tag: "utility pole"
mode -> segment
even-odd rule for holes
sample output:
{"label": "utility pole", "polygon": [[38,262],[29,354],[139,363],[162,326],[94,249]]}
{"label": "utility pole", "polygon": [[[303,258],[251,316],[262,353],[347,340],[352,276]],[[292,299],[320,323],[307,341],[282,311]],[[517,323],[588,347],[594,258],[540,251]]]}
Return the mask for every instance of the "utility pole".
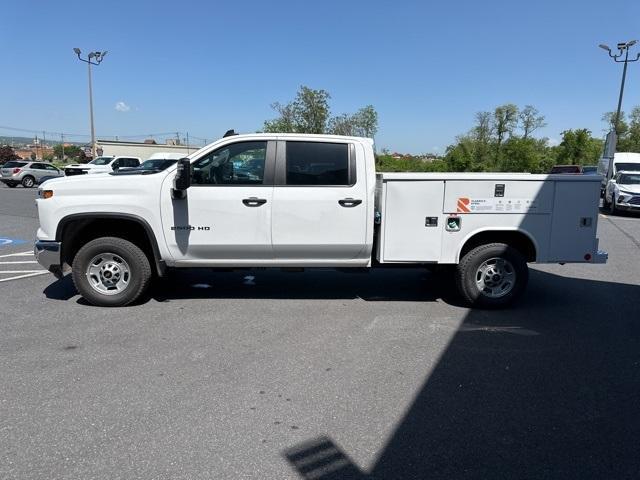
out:
{"label": "utility pole", "polygon": [[190,133],[186,132],[186,138],[187,148],[188,154],[190,154],[189,139],[189,134]]}
{"label": "utility pole", "polygon": [[41,150],[42,152],[42,159],[44,160],[46,144],[46,138],[45,131],[43,131],[43,145]]}
{"label": "utility pole", "polygon": [[61,140],[62,156],[61,161],[63,162],[65,161],[64,144],[64,134],[62,133],[59,135],[61,136]]}
{"label": "utility pole", "polygon": [[[73,48],[74,51],[78,57],[79,60],[87,63],[88,67],[89,104],[90,116],[91,143],[92,156],[95,160],[96,156],[96,145],[94,123],[92,91],[92,84],[91,65],[99,65],[103,60],[107,53],[107,51],[101,52],[100,51],[90,52],[86,59],[81,58],[81,52],[79,48]],[[95,62],[91,60],[95,58]]]}

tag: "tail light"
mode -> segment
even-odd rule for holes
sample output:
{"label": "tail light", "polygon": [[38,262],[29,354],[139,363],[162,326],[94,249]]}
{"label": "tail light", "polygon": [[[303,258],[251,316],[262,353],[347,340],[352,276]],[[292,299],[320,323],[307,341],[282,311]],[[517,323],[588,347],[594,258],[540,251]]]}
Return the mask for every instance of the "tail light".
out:
{"label": "tail light", "polygon": [[15,174],[19,173],[22,169],[20,168],[14,168],[13,170],[13,174]]}

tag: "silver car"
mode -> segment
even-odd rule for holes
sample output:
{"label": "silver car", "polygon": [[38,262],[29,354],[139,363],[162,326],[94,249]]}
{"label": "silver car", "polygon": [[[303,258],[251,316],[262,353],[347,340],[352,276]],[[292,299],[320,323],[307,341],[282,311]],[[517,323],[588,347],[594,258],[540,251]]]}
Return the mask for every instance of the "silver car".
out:
{"label": "silver car", "polygon": [[50,178],[64,176],[64,172],[52,165],[44,162],[36,162],[15,160],[7,162],[0,166],[0,181],[4,183],[9,187],[13,188],[19,184],[26,188],[30,188]]}

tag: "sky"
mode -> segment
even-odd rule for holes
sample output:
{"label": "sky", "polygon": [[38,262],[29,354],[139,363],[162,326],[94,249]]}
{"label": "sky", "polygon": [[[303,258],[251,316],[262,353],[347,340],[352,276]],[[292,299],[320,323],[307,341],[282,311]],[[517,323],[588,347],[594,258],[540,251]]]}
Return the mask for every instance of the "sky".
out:
{"label": "sky", "polygon": [[[91,1],[3,0],[0,6],[3,26],[0,30],[0,135],[21,134],[5,127],[89,135],[87,68],[73,53],[73,46],[85,51],[109,51],[103,63],[93,70],[95,124],[98,138],[172,132],[212,141],[231,128],[242,133],[254,132],[275,115],[270,104],[292,100],[300,84],[330,92],[332,114],[349,113],[371,103],[380,115],[376,147],[410,153],[443,152],[456,136],[472,128],[475,113],[506,103],[535,105],[546,117],[547,127],[535,133],[557,144],[564,129],[588,128],[598,136],[603,136],[602,113],[616,108],[622,68],[596,46],[602,42],[611,45],[640,37],[640,1],[542,0],[525,2],[520,0],[396,1],[216,1]],[[629,66],[623,110],[640,104],[640,61]]]}

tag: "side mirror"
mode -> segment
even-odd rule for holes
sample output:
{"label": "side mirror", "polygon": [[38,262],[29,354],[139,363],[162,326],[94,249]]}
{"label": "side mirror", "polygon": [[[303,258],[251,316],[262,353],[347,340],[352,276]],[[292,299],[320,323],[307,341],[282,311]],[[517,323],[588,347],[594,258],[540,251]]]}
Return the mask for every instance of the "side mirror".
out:
{"label": "side mirror", "polygon": [[187,158],[183,158],[178,160],[176,174],[174,180],[174,186],[172,191],[173,197],[177,199],[186,197],[186,190],[190,187],[191,183],[191,161]]}

